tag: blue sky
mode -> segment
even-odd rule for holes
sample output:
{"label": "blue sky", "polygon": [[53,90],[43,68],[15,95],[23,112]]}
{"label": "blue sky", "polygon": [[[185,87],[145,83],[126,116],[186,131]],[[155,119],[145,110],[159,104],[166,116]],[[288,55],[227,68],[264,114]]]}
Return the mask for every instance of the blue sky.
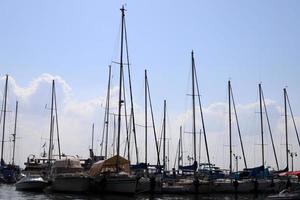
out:
{"label": "blue sky", "polygon": [[[297,75],[299,71],[299,46],[300,42],[299,1],[158,1],[127,1],[127,19],[130,54],[134,76],[133,81],[138,84],[143,78],[142,74],[144,69],[148,68],[153,91],[158,97],[162,95],[171,100],[183,98],[181,92],[186,90],[191,49],[195,52],[202,93],[205,97],[205,102],[224,100],[226,83],[230,77],[241,102],[251,101],[255,96],[258,82],[263,82],[267,94],[276,99],[280,98],[282,87],[288,85],[291,91],[291,96],[297,96]],[[44,72],[61,75],[71,84],[79,98],[89,97],[99,94],[104,88],[107,77],[107,66],[117,54],[117,39],[120,22],[119,8],[124,1],[26,1],[12,1],[1,1],[0,64],[2,73],[8,73],[15,77],[21,84],[25,84],[34,77]],[[159,90],[154,89],[161,85],[165,86]],[[164,80],[165,75],[169,77],[168,81]],[[135,84],[136,90],[142,90]],[[172,88],[178,88],[177,93]]]}
{"label": "blue sky", "polygon": [[[72,88],[74,100],[82,101],[105,95],[107,80],[108,66],[113,61],[117,61],[120,23],[120,6],[126,2],[126,14],[129,48],[132,70],[134,93],[136,104],[143,105],[143,78],[144,68],[148,69],[150,85],[155,108],[157,113],[161,113],[164,97],[168,100],[169,113],[175,116],[185,111],[185,96],[189,91],[190,51],[194,50],[199,79],[202,98],[205,106],[218,102],[226,102],[226,88],[228,79],[231,79],[237,104],[245,104],[256,101],[258,97],[258,83],[262,82],[266,96],[279,104],[283,103],[282,92],[283,87],[288,86],[289,95],[293,104],[295,114],[300,116],[300,89],[298,85],[300,70],[300,2],[296,0],[282,1],[277,0],[229,1],[218,0],[214,1],[117,1],[47,0],[43,1],[33,0],[20,1],[12,0],[2,0],[0,4],[0,75],[10,74],[20,86],[25,87],[34,79],[44,73],[61,76]],[[115,80],[116,84],[118,66],[114,65]]]}

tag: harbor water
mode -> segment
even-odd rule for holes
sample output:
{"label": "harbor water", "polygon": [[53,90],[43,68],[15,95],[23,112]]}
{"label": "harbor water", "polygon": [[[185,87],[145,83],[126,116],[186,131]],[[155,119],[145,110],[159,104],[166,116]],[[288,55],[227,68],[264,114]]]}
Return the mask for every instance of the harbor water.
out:
{"label": "harbor water", "polygon": [[87,199],[92,200],[121,200],[119,199],[126,200],[168,200],[172,199],[177,200],[237,200],[261,200],[265,199],[267,195],[261,195],[263,194],[257,195],[250,194],[248,195],[244,194],[240,195],[226,194],[197,195],[149,195],[143,194],[131,196],[121,195],[104,195],[98,194],[100,195],[90,194],[73,194],[51,193],[42,193],[32,192],[16,191],[14,185],[0,184],[0,200],[72,200],[83,200]]}

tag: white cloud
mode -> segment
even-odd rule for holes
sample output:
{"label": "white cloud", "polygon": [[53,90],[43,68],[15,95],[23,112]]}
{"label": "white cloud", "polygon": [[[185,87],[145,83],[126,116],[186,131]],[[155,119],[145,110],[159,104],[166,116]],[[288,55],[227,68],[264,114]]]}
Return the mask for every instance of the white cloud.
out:
{"label": "white cloud", "polygon": [[[75,99],[71,88],[65,80],[61,77],[48,74],[43,74],[33,80],[25,87],[18,85],[17,81],[10,77],[9,82],[9,110],[14,111],[14,99],[19,99],[20,103],[18,133],[20,138],[17,143],[17,159],[18,163],[22,164],[30,153],[37,154],[41,153],[41,145],[47,140],[49,133],[49,128],[50,114],[48,109],[45,109],[45,104],[49,105],[51,94],[51,83],[52,79],[56,80],[58,110],[61,144],[63,152],[70,155],[79,155],[83,157],[88,156],[88,149],[91,143],[91,126],[94,121],[96,127],[95,132],[95,146],[99,154],[99,144],[102,132],[103,117],[105,102],[105,96],[97,96],[83,101],[79,101]],[[228,110],[226,102],[217,102],[203,108],[204,118],[209,146],[211,161],[224,168],[228,168],[228,128]],[[237,109],[240,125],[249,168],[260,164],[260,144],[260,131],[259,116],[257,113],[259,106],[258,102],[255,102],[243,105],[238,104]],[[284,120],[282,115],[283,109],[279,103],[270,99],[266,99],[269,114],[276,147],[281,168],[285,166],[284,141]],[[190,109],[178,116],[169,116],[167,137],[171,137],[170,146],[170,154],[171,159],[170,166],[173,166],[174,158],[179,135],[179,126],[183,125],[185,131],[191,131],[191,121],[192,111]],[[266,122],[264,128],[266,148],[266,161],[268,165],[275,166],[269,135]],[[154,142],[153,130],[150,126],[148,130],[148,149],[150,162],[155,163],[156,157]],[[140,160],[144,160],[144,128],[137,125],[137,139],[138,143]],[[118,87],[113,87],[111,91],[111,112],[117,112],[118,98]],[[188,154],[192,156],[192,139],[191,134],[185,133],[184,135],[185,147],[185,159]],[[239,144],[238,135],[233,114],[233,136],[234,150],[237,154],[241,155]],[[289,137],[294,151],[298,151],[299,149],[291,121],[289,119]],[[137,124],[144,125],[144,119],[143,106],[135,104],[136,120]],[[8,112],[6,139],[13,129],[13,121],[14,113]],[[158,137],[160,136],[161,130],[161,118],[155,118]],[[197,130],[202,129],[199,112],[199,107],[196,107],[197,115],[196,119],[197,123]],[[125,133],[123,125],[122,126],[121,151],[123,154],[124,150]],[[110,141],[113,136],[113,116],[110,116]],[[6,143],[5,154],[6,158],[10,157],[11,153],[8,143]],[[207,160],[204,148],[204,143],[202,143],[202,148],[201,159]],[[154,110],[156,116],[162,116],[162,111]],[[134,159],[134,147],[132,138],[131,151]],[[296,123],[300,126],[300,117],[296,117]],[[148,120],[148,125],[151,126],[151,118],[149,113]],[[4,76],[1,79],[1,86],[4,87]],[[127,96],[127,104],[129,109],[129,99]],[[243,166],[242,161],[240,161],[240,166]],[[296,167],[300,163],[296,161]],[[167,113],[174,113],[171,110]],[[111,146],[111,140],[108,145]],[[109,152],[112,152],[111,147]]]}

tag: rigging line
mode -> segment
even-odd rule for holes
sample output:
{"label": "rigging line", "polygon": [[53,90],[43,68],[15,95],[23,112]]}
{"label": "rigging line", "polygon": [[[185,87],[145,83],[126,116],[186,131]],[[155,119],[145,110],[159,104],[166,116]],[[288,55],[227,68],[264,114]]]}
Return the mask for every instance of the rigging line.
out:
{"label": "rigging line", "polygon": [[246,156],[245,155],[244,147],[241,135],[240,127],[238,119],[236,107],[234,98],[233,91],[231,85],[230,86],[231,97],[232,101],[234,110],[236,120],[237,126],[239,137],[240,142],[242,151],[243,157],[245,168],[247,168]]}
{"label": "rigging line", "polygon": [[181,159],[182,167],[184,165],[184,161],[183,148],[183,143],[182,130],[182,126],[180,126],[180,141],[181,145],[180,143],[181,147],[180,150],[181,148]]}
{"label": "rigging line", "polygon": [[[134,111],[133,100],[132,87],[131,76],[130,65],[127,65],[128,71],[128,77],[130,93],[131,106],[132,122],[133,123],[132,125],[134,137],[135,144],[136,150],[136,157],[137,163],[139,162],[137,141],[136,136],[135,118]],[[124,18],[124,22],[123,20],[124,26],[125,42],[125,46],[127,59],[127,63],[131,63],[129,61],[128,42],[127,37],[127,33],[125,17]]]}
{"label": "rigging line", "polygon": [[[129,151],[132,151],[132,148],[130,148],[131,140],[132,131],[129,131],[129,135],[128,146],[128,154],[132,155],[132,152]],[[130,115],[130,117],[129,121],[130,119],[129,124],[129,130],[132,130],[132,115]]]}
{"label": "rigging line", "polygon": [[[127,157],[130,157],[130,143],[131,135],[131,131],[129,131],[127,136],[126,137],[124,152],[123,156],[124,154],[124,158],[125,156],[127,151]],[[130,114],[129,119],[129,126],[128,130],[131,130],[132,114],[131,116]]]}
{"label": "rigging line", "polygon": [[[107,120],[106,122],[108,111],[107,112],[108,100],[108,96],[106,96],[106,100],[105,107],[103,123],[102,136],[100,145],[101,147],[100,151],[100,155],[104,155],[102,154],[103,152],[103,145],[105,132],[107,127],[106,126],[108,125],[105,125],[109,122]],[[106,159],[106,156],[105,157]]]}
{"label": "rigging line", "polygon": [[3,112],[4,102],[5,95],[3,93],[3,97],[1,109],[0,120],[0,124],[1,124]]}
{"label": "rigging line", "polygon": [[[145,74],[144,87],[144,95],[145,95],[144,99],[145,103],[145,128],[144,126],[145,130],[145,162],[147,166],[147,163],[148,160],[147,155],[148,157],[147,153],[148,153],[147,151],[148,149],[147,150],[148,143],[147,145],[148,141],[147,142],[148,138],[148,126],[147,128],[148,124],[148,114],[147,110],[148,111],[147,107],[148,103],[147,90],[147,70],[145,70]],[[148,171],[148,168],[147,169]]]}
{"label": "rigging line", "polygon": [[4,163],[1,163],[5,161],[3,159],[4,149],[4,142],[5,132],[5,128],[6,112],[7,97],[8,83],[8,75],[6,75],[5,85],[4,96],[4,100],[3,115],[3,129],[2,138],[1,153],[0,166]]}
{"label": "rigging line", "polygon": [[228,81],[228,111],[229,117],[228,115],[229,121],[229,150],[230,148],[229,153],[230,155],[229,170],[230,175],[232,172],[232,126],[231,111],[232,111],[231,108],[231,92],[230,87],[231,83],[232,82]]}
{"label": "rigging line", "polygon": [[204,137],[206,150],[208,162],[208,163],[210,167],[210,160],[208,146],[206,132],[203,113],[202,109],[201,100],[201,99],[199,91],[198,79],[196,75],[197,74],[196,70],[196,66],[194,69],[195,71],[195,78],[198,97],[199,107],[201,116],[202,126]]}
{"label": "rigging line", "polygon": [[51,164],[51,162],[50,162],[52,158],[53,150],[53,125],[54,121],[52,120],[54,120],[53,111],[54,95],[55,82],[56,81],[52,80],[51,101],[51,110],[50,114],[51,112],[50,121],[50,136],[49,145],[48,162],[48,166],[50,170]]}
{"label": "rigging line", "polygon": [[259,87],[259,96],[260,94],[259,100],[260,104],[259,102],[260,110],[260,117],[261,133],[261,140],[262,156],[262,166],[266,165],[265,164],[265,160],[264,145],[264,133],[263,118],[262,111],[263,113],[262,108],[262,87],[260,82]]}
{"label": "rigging line", "polygon": [[173,168],[175,169],[176,163],[178,158],[178,164],[180,159],[179,160],[180,155],[179,152],[180,148],[179,150],[180,146],[180,141],[179,139],[178,143],[175,156]]}
{"label": "rigging line", "polygon": [[123,28],[124,24],[125,12],[124,6],[122,6],[121,11],[122,28],[121,29],[121,40],[120,57],[120,69],[119,86],[119,94],[118,111],[118,126],[117,147],[117,151],[116,168],[118,174],[119,172],[119,163],[120,147],[120,143],[121,125],[121,115],[122,109],[121,111],[122,103],[122,95],[123,73],[123,42],[124,36],[123,32],[124,30]]}
{"label": "rigging line", "polygon": [[[125,117],[125,121],[126,135],[126,139],[127,145],[129,145],[128,140],[129,135],[128,132],[128,124],[127,109],[126,98],[125,83],[124,72],[121,74],[123,75],[122,80],[123,78],[123,98]],[[130,156],[128,153],[128,158],[126,159],[130,160]],[[126,149],[126,146],[125,147]],[[124,151],[125,153],[125,150]]]}
{"label": "rigging line", "polygon": [[56,125],[57,137],[58,147],[59,155],[59,159],[61,159],[61,147],[60,143],[59,130],[58,119],[57,106],[56,91],[55,86],[54,88],[54,98],[55,114]]}
{"label": "rigging line", "polygon": [[163,120],[162,118],[162,122],[161,125],[162,123],[161,127],[162,125],[161,129],[161,133],[159,143],[159,156],[161,151],[161,146],[163,134]]}
{"label": "rigging line", "polygon": [[278,162],[277,155],[275,147],[272,133],[271,128],[271,127],[268,114],[266,105],[264,96],[263,89],[261,91],[262,95],[263,103],[266,117],[269,131],[272,144],[273,151],[274,155],[277,168],[279,171],[279,166]]}
{"label": "rigging line", "polygon": [[[193,135],[193,149],[194,160],[196,161],[197,158],[196,153],[196,124],[195,120],[196,116],[195,111],[195,69],[194,58],[194,54],[192,50],[191,54],[192,60],[192,101],[193,109],[192,107],[193,123],[192,129]],[[194,167],[194,174],[196,170]]]}
{"label": "rigging line", "polygon": [[286,96],[288,104],[292,119],[293,123],[297,138],[299,146],[300,146],[300,143],[299,136],[296,124],[293,113],[290,102],[289,98],[287,93],[286,92]]}
{"label": "rigging line", "polygon": [[[107,115],[106,118],[106,134],[105,139],[106,137],[105,146],[105,158],[107,158],[107,151],[108,137],[109,121],[109,116],[110,102],[110,98],[111,82],[111,65],[109,65],[109,81],[108,85],[107,98],[107,105],[106,112],[107,110],[106,115]],[[103,144],[103,139],[102,141],[102,146]],[[101,151],[102,153],[102,148]]]}
{"label": "rigging line", "polygon": [[151,96],[150,92],[150,88],[149,83],[147,78],[146,85],[147,83],[147,87],[149,102],[150,108],[152,121],[153,131],[155,139],[155,143],[157,152],[157,165],[161,165],[160,164],[159,148],[158,143],[156,131],[155,122],[153,111]]}

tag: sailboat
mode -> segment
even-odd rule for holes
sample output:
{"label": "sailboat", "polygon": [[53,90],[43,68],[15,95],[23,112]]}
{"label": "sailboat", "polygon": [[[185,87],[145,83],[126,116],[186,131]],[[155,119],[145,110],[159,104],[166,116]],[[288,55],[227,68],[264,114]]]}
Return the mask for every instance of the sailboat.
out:
{"label": "sailboat", "polygon": [[[150,93],[150,88],[148,79],[147,70],[146,69],[144,75],[144,79],[145,85],[144,83],[145,101],[145,126],[144,124],[145,132],[145,159],[144,163],[140,163],[137,167],[140,166],[138,169],[136,168],[135,172],[138,176],[137,193],[152,192],[158,193],[161,192],[162,178],[162,171],[163,167],[160,163],[159,144],[157,137],[152,104]],[[152,126],[153,132],[156,152],[157,158],[156,164],[152,164],[152,165],[148,163],[148,102],[149,100],[150,112],[151,110]]]}
{"label": "sailboat", "polygon": [[[210,174],[212,165],[211,165],[208,148],[204,119],[199,92],[198,79],[197,81],[195,62],[194,57],[194,53],[192,50],[191,54],[192,68],[192,100],[193,104],[192,108],[193,118],[192,123],[193,145],[193,164],[185,166],[181,165],[178,166],[178,171],[181,171],[182,173],[176,180],[172,182],[167,185],[164,182],[163,192],[170,193],[210,193],[212,190],[212,182],[208,178]],[[199,165],[197,160],[197,156],[196,127],[196,95],[198,98],[198,100],[201,118],[202,127],[205,143],[206,153],[209,169],[206,171],[209,173],[201,173],[204,171],[198,171],[198,167]],[[206,174],[208,174],[208,176],[202,176]]]}
{"label": "sailboat", "polygon": [[[48,159],[45,149],[46,143],[43,145],[44,151],[41,158],[37,158],[33,155],[28,156],[27,161],[25,164],[25,170],[22,171],[25,176],[20,180],[16,184],[16,188],[17,190],[40,191],[44,189],[45,187],[49,185],[49,180],[51,179],[50,174],[51,169],[52,165],[55,160],[52,155],[53,147],[53,143],[54,121],[54,114],[53,116],[54,107],[55,105],[56,116],[56,120],[57,118],[56,97],[55,88],[55,82],[53,79],[51,88],[52,92],[51,104],[50,131],[49,150],[48,155]],[[59,136],[58,138],[59,154],[59,158],[61,158],[60,149]],[[58,132],[58,125],[57,130]]]}
{"label": "sailboat", "polygon": [[2,124],[3,122],[2,137],[1,149],[0,168],[0,182],[7,183],[15,183],[18,179],[21,171],[19,166],[14,164],[14,159],[16,132],[16,123],[15,126],[15,131],[13,135],[14,136],[13,141],[14,142],[13,149],[13,157],[12,164],[7,164],[4,160],[4,145],[5,137],[6,119],[7,105],[8,85],[8,75],[6,75],[5,84],[4,94],[3,99],[3,105],[2,103],[3,111],[3,119]]}
{"label": "sailboat", "polygon": [[[53,79],[52,84],[52,92],[50,113],[50,137],[48,157],[48,179],[51,184],[50,190],[57,192],[76,192],[80,193],[81,192],[87,192],[89,188],[90,180],[89,176],[84,172],[84,168],[81,165],[80,160],[76,157],[62,155],[61,152],[59,136],[58,125],[58,119],[56,97],[55,82]],[[55,159],[54,162],[52,160],[54,156],[53,154],[54,146],[54,137],[55,123],[56,125],[57,136],[58,148],[58,159]]]}
{"label": "sailboat", "polygon": [[[105,160],[94,163],[89,171],[89,175],[95,179],[100,178],[101,181],[96,182],[94,187],[95,187],[97,192],[116,193],[125,193],[132,194],[136,192],[137,177],[130,174],[130,169],[129,165],[130,161],[120,156],[120,148],[121,126],[121,118],[122,106],[124,102],[122,98],[124,94],[124,70],[123,55],[124,41],[124,37],[127,38],[126,34],[125,21],[125,9],[123,5],[121,9],[121,49],[120,58],[119,65],[120,63],[119,86],[119,90],[118,113],[117,136],[117,154],[110,158],[106,158]],[[131,111],[133,114],[133,106],[131,106]],[[127,48],[127,42],[126,44],[126,50]]]}

